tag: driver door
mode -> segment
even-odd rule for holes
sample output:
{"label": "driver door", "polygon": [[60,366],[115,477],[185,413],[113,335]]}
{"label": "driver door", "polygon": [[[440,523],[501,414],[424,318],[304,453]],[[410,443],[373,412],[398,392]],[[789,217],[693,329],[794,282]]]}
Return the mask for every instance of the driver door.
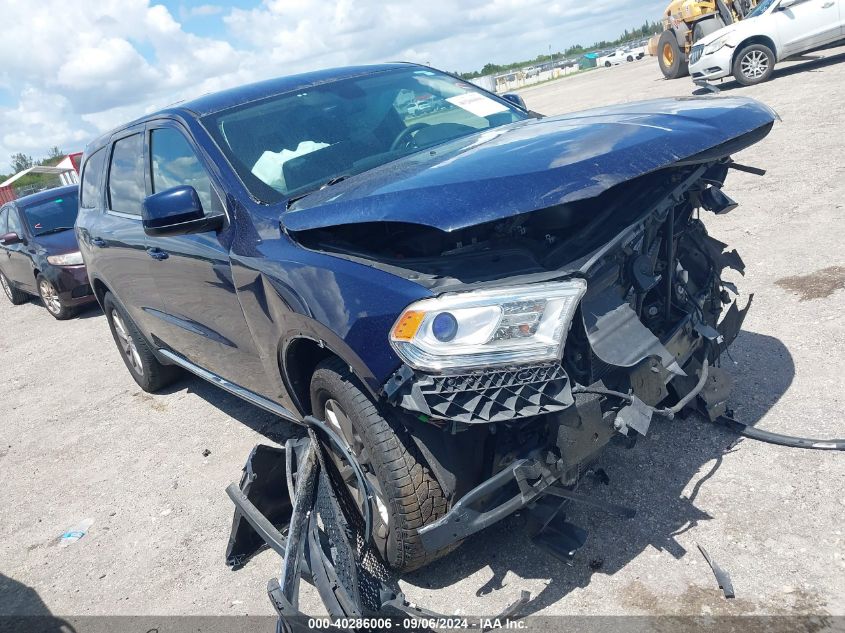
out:
{"label": "driver door", "polygon": [[[263,395],[273,393],[242,309],[233,277],[229,250],[236,231],[229,221],[222,230],[183,235],[147,236],[148,250],[153,258],[152,265],[153,277],[163,303],[165,328],[160,338],[174,351],[196,365],[229,381]],[[148,125],[149,164],[152,193],[159,193],[177,186],[190,185],[195,189],[207,214],[226,213],[220,192],[199,157],[199,152],[184,129],[175,122],[161,121]]]}
{"label": "driver door", "polygon": [[32,259],[35,247],[28,236],[28,232],[25,228],[19,210],[14,205],[10,205],[8,213],[8,223],[7,232],[14,232],[23,240],[17,244],[5,246],[6,252],[5,275],[18,286],[29,291],[34,292],[36,288],[34,270]]}
{"label": "driver door", "polygon": [[779,6],[773,13],[781,45],[778,57],[782,59],[803,53],[814,48],[829,44],[842,37],[841,5],[843,0],[800,0],[790,6]]}

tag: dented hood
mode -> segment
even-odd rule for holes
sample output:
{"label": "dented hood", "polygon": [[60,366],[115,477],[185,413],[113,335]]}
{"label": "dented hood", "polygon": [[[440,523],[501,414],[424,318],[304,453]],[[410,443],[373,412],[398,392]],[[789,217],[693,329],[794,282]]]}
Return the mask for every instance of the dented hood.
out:
{"label": "dented hood", "polygon": [[452,231],[560,204],[593,197],[618,184],[724,146],[724,155],[734,152],[760,139],[760,134],[744,137],[755,132],[766,133],[777,115],[766,106],[752,99],[703,97],[666,99],[627,104],[548,118],[528,120],[469,135],[388,163],[306,196],[282,214],[281,222],[288,230],[299,231],[353,223],[388,221],[425,225],[445,231]]}

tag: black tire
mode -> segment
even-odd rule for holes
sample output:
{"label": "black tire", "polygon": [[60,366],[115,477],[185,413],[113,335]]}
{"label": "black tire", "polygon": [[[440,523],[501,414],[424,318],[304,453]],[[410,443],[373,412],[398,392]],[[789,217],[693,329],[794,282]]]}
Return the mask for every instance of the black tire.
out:
{"label": "black tire", "polygon": [[733,65],[732,73],[737,82],[745,86],[755,85],[767,81],[773,72],[776,61],[773,51],[768,47],[762,44],[752,44],[743,48],[736,54]]}
{"label": "black tire", "polygon": [[609,68],[613,65],[608,61],[606,61],[604,65],[605,65],[605,67]]}
{"label": "black tire", "polygon": [[[324,418],[336,417],[326,407],[339,404],[346,419],[340,421],[340,433],[349,444],[367,473],[367,477],[382,504],[374,509],[373,541],[384,561],[397,572],[408,572],[424,566],[453,549],[454,547],[432,554],[426,554],[417,530],[445,515],[448,508],[442,489],[429,469],[423,462],[412,440],[399,424],[391,424],[359,385],[358,381],[347,365],[337,358],[329,358],[318,365],[311,381],[311,404],[315,417]],[[350,491],[358,502],[362,501],[355,493],[353,479],[349,478]],[[387,514],[387,526],[382,520],[380,512]],[[350,425],[351,431],[341,428]],[[334,427],[331,420],[325,421]]]}
{"label": "black tire", "polygon": [[634,61],[634,57],[630,55],[626,58],[628,62],[632,62]]}
{"label": "black tire", "polygon": [[143,391],[152,393],[157,391],[177,380],[181,374],[180,368],[160,363],[135,325],[111,293],[107,292],[103,299],[103,308],[114,339],[123,360],[133,378]]}
{"label": "black tire", "polygon": [[685,52],[681,49],[674,32],[668,30],[663,32],[659,40],[657,51],[657,55],[660,68],[664,75],[668,79],[676,79],[689,75],[688,62]]}
{"label": "black tire", "polygon": [[723,21],[718,17],[714,17],[712,18],[699,21],[693,28],[693,44],[724,27]]}
{"label": "black tire", "polygon": [[76,314],[76,309],[63,306],[58,296],[58,293],[52,283],[43,274],[39,274],[36,279],[36,286],[42,301],[49,314],[58,320],[68,320]]}
{"label": "black tire", "polygon": [[28,294],[14,287],[5,275],[0,271],[0,286],[2,286],[4,293],[13,305],[20,305],[27,302],[30,299]]}

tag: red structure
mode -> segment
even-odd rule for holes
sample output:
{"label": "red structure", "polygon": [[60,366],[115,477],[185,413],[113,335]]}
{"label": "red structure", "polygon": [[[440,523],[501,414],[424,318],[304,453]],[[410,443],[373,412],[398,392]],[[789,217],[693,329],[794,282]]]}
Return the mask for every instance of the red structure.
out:
{"label": "red structure", "polygon": [[60,176],[62,184],[70,184],[77,181],[81,163],[82,152],[76,152],[68,155],[59,163],[54,167],[48,167],[36,166],[23,171],[5,181],[4,185],[0,185],[0,204],[4,204],[16,199],[17,195],[13,183],[16,180],[27,173],[51,173],[60,174],[64,168],[64,175]]}

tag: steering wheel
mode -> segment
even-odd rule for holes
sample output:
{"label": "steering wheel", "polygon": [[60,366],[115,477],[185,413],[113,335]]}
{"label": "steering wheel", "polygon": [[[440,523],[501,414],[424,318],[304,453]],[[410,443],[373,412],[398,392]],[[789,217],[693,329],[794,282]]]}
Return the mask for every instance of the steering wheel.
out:
{"label": "steering wheel", "polygon": [[390,151],[394,151],[399,148],[402,143],[408,141],[412,135],[420,130],[431,126],[426,123],[416,123],[404,129],[395,139],[391,144]]}

